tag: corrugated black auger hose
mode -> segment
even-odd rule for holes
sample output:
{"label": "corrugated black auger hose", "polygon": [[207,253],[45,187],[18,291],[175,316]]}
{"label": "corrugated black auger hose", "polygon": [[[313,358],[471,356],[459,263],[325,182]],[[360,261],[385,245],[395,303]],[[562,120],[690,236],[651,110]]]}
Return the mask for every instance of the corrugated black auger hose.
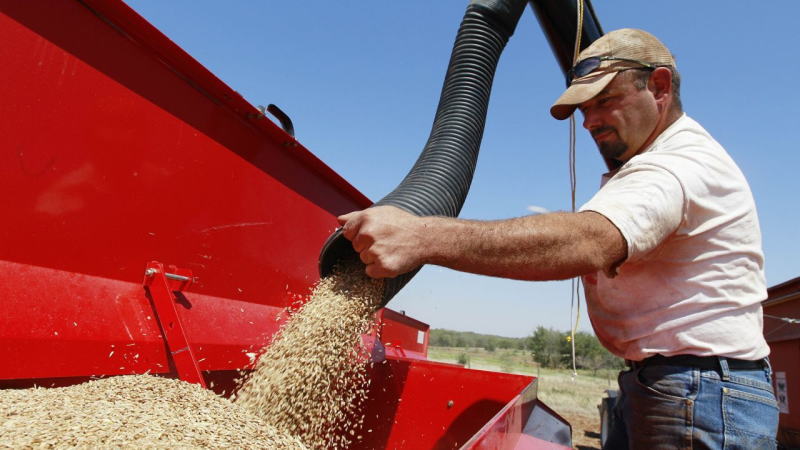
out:
{"label": "corrugated black auger hose", "polygon": [[[513,33],[528,0],[473,0],[468,7],[457,34],[430,136],[417,161],[398,187],[374,205],[392,205],[419,216],[443,216],[456,217],[464,204],[473,176],[484,129],[486,115],[494,75],[501,52]],[[349,241],[338,230],[329,237],[320,254],[320,275],[326,277],[340,260],[358,258]],[[386,279],[382,307],[417,273],[418,269],[392,279]]]}

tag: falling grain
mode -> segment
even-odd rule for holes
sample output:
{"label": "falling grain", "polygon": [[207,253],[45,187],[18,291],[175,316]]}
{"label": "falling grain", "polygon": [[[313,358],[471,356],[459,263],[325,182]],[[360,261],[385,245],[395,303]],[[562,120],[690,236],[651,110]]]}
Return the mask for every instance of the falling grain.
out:
{"label": "falling grain", "polygon": [[297,436],[307,445],[314,448],[346,448],[363,425],[364,418],[361,408],[367,395],[368,379],[366,371],[368,356],[361,343],[361,335],[369,331],[374,324],[373,313],[382,295],[382,283],[366,278],[361,267],[355,266],[337,270],[332,277],[321,280],[315,288],[308,302],[295,313],[282,328],[277,338],[262,353],[254,371],[238,393],[236,403],[261,417],[280,431]]}

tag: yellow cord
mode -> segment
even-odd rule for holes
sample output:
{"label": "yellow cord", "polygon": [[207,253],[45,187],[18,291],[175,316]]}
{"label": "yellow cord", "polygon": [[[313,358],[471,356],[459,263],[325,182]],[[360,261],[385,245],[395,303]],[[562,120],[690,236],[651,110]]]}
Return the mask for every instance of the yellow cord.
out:
{"label": "yellow cord", "polygon": [[[571,309],[570,316],[575,315],[575,321],[572,327],[570,336],[573,376],[577,376],[575,346],[575,337],[580,319],[580,278],[576,277],[571,280]],[[573,113],[570,117],[569,161],[570,186],[571,194],[571,208],[572,212],[576,212],[576,189],[577,185],[576,162],[576,121]],[[577,22],[575,43],[572,66],[576,64],[580,53],[584,11],[584,4],[583,0],[577,0]]]}

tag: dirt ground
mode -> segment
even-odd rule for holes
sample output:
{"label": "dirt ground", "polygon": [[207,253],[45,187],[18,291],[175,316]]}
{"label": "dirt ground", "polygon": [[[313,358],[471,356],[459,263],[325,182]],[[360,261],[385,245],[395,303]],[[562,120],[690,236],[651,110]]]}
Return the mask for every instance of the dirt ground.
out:
{"label": "dirt ground", "polygon": [[598,450],[601,448],[600,439],[600,423],[599,414],[592,415],[574,414],[564,414],[563,416],[572,426],[572,432],[573,448],[580,450]]}

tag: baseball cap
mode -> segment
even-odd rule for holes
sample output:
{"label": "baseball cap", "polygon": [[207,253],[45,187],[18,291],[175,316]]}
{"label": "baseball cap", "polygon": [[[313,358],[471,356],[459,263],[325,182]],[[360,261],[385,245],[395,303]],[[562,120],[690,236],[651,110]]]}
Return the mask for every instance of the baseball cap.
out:
{"label": "baseball cap", "polygon": [[650,33],[639,29],[625,28],[607,33],[595,41],[580,53],[577,63],[573,70],[585,60],[595,58],[596,68],[585,74],[571,80],[571,84],[563,94],[555,101],[550,110],[552,116],[559,120],[567,119],[578,105],[592,98],[601,92],[613,79],[619,71],[639,67],[676,66],[673,56],[663,43]]}

